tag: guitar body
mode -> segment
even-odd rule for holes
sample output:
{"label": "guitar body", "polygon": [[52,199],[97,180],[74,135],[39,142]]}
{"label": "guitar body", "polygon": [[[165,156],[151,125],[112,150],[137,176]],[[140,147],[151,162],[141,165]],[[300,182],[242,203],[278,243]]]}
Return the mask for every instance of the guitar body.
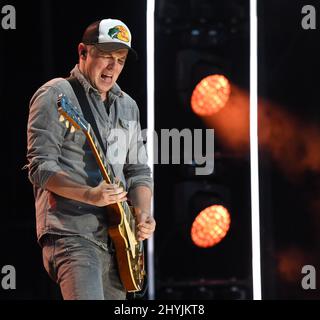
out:
{"label": "guitar body", "polygon": [[[136,239],[135,224],[135,218],[131,208],[126,201],[107,206],[108,210],[107,215],[108,233],[114,243],[120,278],[125,289],[129,292],[134,292],[142,290],[146,273],[145,270],[144,257],[143,242]],[[108,183],[119,183],[113,173],[112,166],[110,166],[102,149],[90,125],[78,112],[74,106],[70,103],[65,95],[60,95],[57,102],[60,115],[59,121],[64,122],[68,129],[71,124],[71,130],[81,130],[85,135],[94,155],[104,180]]]}
{"label": "guitar body", "polygon": [[132,254],[125,225],[123,221],[123,215],[117,204],[108,206],[108,214],[107,218],[108,228],[108,233],[112,240],[115,247],[116,256],[121,280],[124,286],[128,292],[133,292],[142,290],[144,282],[145,273],[144,264],[144,251],[142,243],[138,242],[134,245],[134,255]]}

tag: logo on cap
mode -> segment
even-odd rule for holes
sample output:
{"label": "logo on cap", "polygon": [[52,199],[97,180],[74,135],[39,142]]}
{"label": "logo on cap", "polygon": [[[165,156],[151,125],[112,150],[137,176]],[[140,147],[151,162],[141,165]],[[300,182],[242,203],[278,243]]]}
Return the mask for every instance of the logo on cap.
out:
{"label": "logo on cap", "polygon": [[108,35],[113,39],[117,38],[118,39],[125,42],[129,42],[129,33],[127,29],[123,26],[119,25],[109,29]]}

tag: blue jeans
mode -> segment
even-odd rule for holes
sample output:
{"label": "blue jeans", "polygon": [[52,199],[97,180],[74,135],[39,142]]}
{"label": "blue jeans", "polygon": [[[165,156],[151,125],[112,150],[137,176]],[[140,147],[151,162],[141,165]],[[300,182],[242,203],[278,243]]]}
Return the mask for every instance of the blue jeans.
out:
{"label": "blue jeans", "polygon": [[64,236],[46,235],[46,240],[43,245],[43,261],[45,269],[53,280],[60,285],[63,299],[68,300],[124,300],[126,297],[126,293],[120,280],[115,255],[109,253],[108,251],[104,250],[92,242],[79,236]]}

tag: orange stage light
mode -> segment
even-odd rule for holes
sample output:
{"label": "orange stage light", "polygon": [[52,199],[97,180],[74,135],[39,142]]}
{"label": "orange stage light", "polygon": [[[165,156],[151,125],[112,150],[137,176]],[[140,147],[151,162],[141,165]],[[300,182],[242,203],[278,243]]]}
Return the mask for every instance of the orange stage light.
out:
{"label": "orange stage light", "polygon": [[192,225],[191,232],[191,237],[194,244],[200,247],[206,248],[211,247],[215,245],[221,241],[226,235],[229,229],[231,220],[230,215],[227,209],[221,205],[215,205],[208,207],[199,213],[199,214],[195,219]]}
{"label": "orange stage light", "polygon": [[202,116],[208,116],[213,114],[217,112],[223,108],[226,104],[230,96],[231,88],[230,84],[228,80],[225,76],[216,74],[215,75],[211,75],[201,80],[199,84],[195,88],[192,94],[191,101],[191,105],[192,109],[197,115]]}

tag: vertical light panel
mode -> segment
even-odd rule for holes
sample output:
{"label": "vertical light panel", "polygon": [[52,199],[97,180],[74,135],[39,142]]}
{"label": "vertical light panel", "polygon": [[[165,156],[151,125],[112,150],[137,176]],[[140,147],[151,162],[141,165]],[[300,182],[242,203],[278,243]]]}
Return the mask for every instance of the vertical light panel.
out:
{"label": "vertical light panel", "polygon": [[[155,85],[154,68],[155,41],[154,36],[154,24],[155,4],[155,0],[147,0],[146,31],[147,29],[147,132],[148,132],[147,136],[148,164],[151,169],[152,177],[154,177],[154,141],[153,137],[154,129],[154,89]],[[147,251],[148,271],[148,296],[150,300],[154,300],[155,296],[155,288],[154,265],[154,239],[152,236],[148,241]],[[151,206],[151,210],[152,216],[154,207],[153,200]]]}
{"label": "vertical light panel", "polygon": [[253,300],[261,300],[261,270],[260,239],[260,225],[259,192],[259,177],[258,154],[258,41],[257,43],[258,36],[257,13],[257,0],[250,0],[250,140],[251,186],[251,208],[252,230],[252,266],[253,288]]}

